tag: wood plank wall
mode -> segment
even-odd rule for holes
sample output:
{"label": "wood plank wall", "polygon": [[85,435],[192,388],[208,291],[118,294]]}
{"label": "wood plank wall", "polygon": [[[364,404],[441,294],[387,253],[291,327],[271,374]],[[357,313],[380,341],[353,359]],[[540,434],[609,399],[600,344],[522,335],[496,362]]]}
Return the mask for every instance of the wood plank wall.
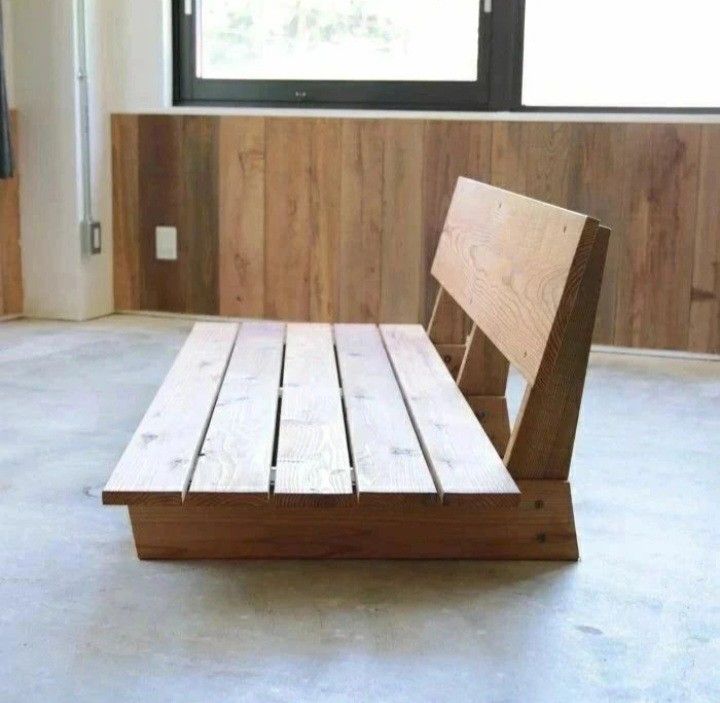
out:
{"label": "wood plank wall", "polygon": [[[21,261],[20,238],[19,189],[17,172],[14,178],[0,180],[0,315],[17,314],[22,313],[23,307],[23,295]],[[16,111],[11,111],[11,125],[13,145],[15,152],[15,162],[17,165],[17,134],[18,120]]]}
{"label": "wood plank wall", "polygon": [[[178,116],[121,114],[112,117],[115,293],[116,309],[144,309],[303,320],[380,321],[426,321],[436,284],[427,275],[456,177],[466,175],[593,215],[614,227],[595,336],[596,343],[720,353],[720,125],[544,122],[510,122]],[[179,232],[179,259],[175,263],[154,260],[154,227],[175,224]]]}

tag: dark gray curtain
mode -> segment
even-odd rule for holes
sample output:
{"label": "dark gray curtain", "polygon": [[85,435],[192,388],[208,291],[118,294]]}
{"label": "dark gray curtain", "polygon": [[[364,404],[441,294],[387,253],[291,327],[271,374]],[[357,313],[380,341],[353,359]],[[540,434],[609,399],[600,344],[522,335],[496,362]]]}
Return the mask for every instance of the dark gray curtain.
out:
{"label": "dark gray curtain", "polygon": [[7,101],[4,61],[4,54],[2,5],[0,2],[0,179],[12,177],[13,173],[12,152],[10,136],[10,118]]}

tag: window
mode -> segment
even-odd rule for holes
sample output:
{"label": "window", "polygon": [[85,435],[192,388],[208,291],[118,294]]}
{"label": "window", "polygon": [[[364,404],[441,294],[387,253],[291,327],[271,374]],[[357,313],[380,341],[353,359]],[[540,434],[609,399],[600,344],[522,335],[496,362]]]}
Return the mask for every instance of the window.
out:
{"label": "window", "polygon": [[714,67],[720,64],[720,46],[712,36],[720,20],[720,3],[704,0],[504,0],[217,0],[174,0],[175,104],[236,104],[464,110],[610,109],[713,110],[720,107],[720,83],[713,78]]}
{"label": "window", "polygon": [[522,102],[529,106],[573,106],[595,108],[720,108],[720,83],[715,74],[720,62],[720,44],[716,37],[720,19],[720,3],[711,0],[531,0],[525,0],[525,22]]}

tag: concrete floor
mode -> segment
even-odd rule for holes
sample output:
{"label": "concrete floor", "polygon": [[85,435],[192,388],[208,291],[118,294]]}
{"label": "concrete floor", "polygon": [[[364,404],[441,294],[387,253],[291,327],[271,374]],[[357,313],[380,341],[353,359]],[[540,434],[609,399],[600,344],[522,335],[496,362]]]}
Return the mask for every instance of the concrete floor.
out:
{"label": "concrete floor", "polygon": [[[83,324],[20,321],[0,323],[0,702],[249,701],[491,701],[495,702],[720,701],[720,516],[720,363],[593,353],[572,475],[582,559],[578,564],[373,562],[150,563],[136,560],[125,509],[100,506],[100,491],[192,324],[184,320],[119,316]],[[515,377],[511,385],[515,403],[520,389]]]}

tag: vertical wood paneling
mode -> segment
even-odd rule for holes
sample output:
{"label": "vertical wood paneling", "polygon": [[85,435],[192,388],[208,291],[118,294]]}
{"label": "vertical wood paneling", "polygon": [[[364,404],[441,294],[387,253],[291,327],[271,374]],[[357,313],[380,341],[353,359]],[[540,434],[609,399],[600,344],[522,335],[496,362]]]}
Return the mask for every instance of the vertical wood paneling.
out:
{"label": "vertical wood paneling", "polygon": [[[436,248],[455,185],[458,177],[465,176],[488,182],[491,176],[492,124],[487,122],[438,121],[429,121],[425,124],[423,154],[423,229],[425,248],[424,272],[428,282],[425,299],[425,316],[429,319],[437,292],[437,284],[429,275]],[[450,342],[463,342],[467,328],[466,316],[458,314],[454,325],[456,332]]]}
{"label": "vertical wood paneling", "polygon": [[13,178],[0,180],[0,314],[18,314],[23,312],[23,295],[20,238],[19,187],[19,176],[17,172],[18,156],[18,117],[16,111],[11,111],[11,136],[14,152],[16,173]]}
{"label": "vertical wood paneling", "polygon": [[342,182],[341,197],[339,295],[339,320],[345,322],[370,322],[378,320],[380,315],[380,283],[382,252],[383,210],[383,175],[384,131],[383,122],[378,120],[343,120],[341,175]]}
{"label": "vertical wood paneling", "polygon": [[339,252],[340,204],[340,146],[341,122],[334,120],[269,119],[266,124],[266,178],[265,195],[266,217],[266,259],[265,280],[266,314],[274,318],[293,320],[330,320],[335,316],[337,304],[337,260]]}
{"label": "vertical wood paneling", "polygon": [[310,295],[309,291],[311,226],[310,211],[312,122],[308,120],[274,119],[266,120],[265,240],[266,244],[265,267],[265,314],[272,319],[308,320],[310,312]]}
{"label": "vertical wood paneling", "polygon": [[217,142],[218,118],[194,117],[183,117],[183,128],[181,154],[182,179],[181,222],[179,245],[183,255],[181,263],[184,269],[185,283],[185,307],[200,313],[213,314],[218,312],[218,162]]}
{"label": "vertical wood paneling", "polygon": [[525,166],[522,150],[523,134],[526,123],[516,122],[495,122],[492,126],[491,165],[491,181],[493,185],[520,193],[526,193]]}
{"label": "vertical wood paneling", "polygon": [[122,310],[136,310],[142,306],[141,295],[144,288],[141,260],[142,247],[140,240],[141,229],[140,223],[139,166],[139,132],[137,115],[112,115],[111,122],[113,217],[113,255],[115,308]]}
{"label": "vertical wood paneling", "polygon": [[264,277],[265,261],[265,124],[264,118],[224,118],[220,121],[218,154],[219,164],[219,307],[220,315],[234,315],[250,317],[262,317],[264,313],[265,295]]}
{"label": "vertical wood paneling", "polygon": [[[426,321],[436,286],[427,273],[457,175],[466,175],[595,216],[613,228],[594,341],[632,346],[720,351],[718,260],[720,225],[717,196],[720,127],[713,125],[455,121],[151,116],[126,115],[113,117],[116,307],[231,314],[296,320],[393,321]],[[179,226],[179,262],[155,261],[154,227],[161,224]]]}
{"label": "vertical wood paneling", "polygon": [[[141,115],[139,119],[139,232],[141,273],[140,308],[145,309],[178,312],[191,311],[187,304],[185,260],[189,253],[182,221],[182,204],[183,185],[181,155],[183,130],[183,118],[177,118],[167,115]],[[155,230],[156,226],[176,226],[178,230],[178,259],[174,261],[157,261],[155,247]]]}
{"label": "vertical wood paneling", "polygon": [[576,124],[576,158],[570,183],[567,207],[591,215],[613,229],[610,239],[605,266],[601,295],[598,306],[593,342],[612,345],[614,336],[618,269],[620,262],[621,240],[626,236],[627,228],[624,220],[625,210],[622,206],[624,199],[623,182],[619,175],[623,172],[625,161],[625,133],[623,125],[604,123]]}
{"label": "vertical wood paneling", "polygon": [[614,342],[619,345],[676,349],[686,349],[688,345],[692,265],[696,210],[700,139],[700,130],[694,126],[674,125],[627,125],[627,154],[624,189],[628,234],[624,241],[618,289],[618,315]]}
{"label": "vertical wood paneling", "polygon": [[694,241],[694,253],[689,332],[689,349],[693,351],[720,353],[720,237],[718,233],[720,226],[720,128],[705,125],[702,129],[701,158],[699,170],[697,217]]}
{"label": "vertical wood paneling", "polygon": [[425,285],[424,266],[424,244],[422,234],[422,173],[423,125],[422,121],[398,120],[392,119],[385,122],[385,140],[383,164],[383,238],[381,272],[381,294],[380,319],[389,322],[409,322],[424,318]]}
{"label": "vertical wood paneling", "polygon": [[523,124],[520,142],[520,153],[515,160],[520,166],[524,184],[522,194],[564,207],[568,201],[571,181],[576,171],[577,156],[576,123],[531,122]]}
{"label": "vertical wood paneling", "polygon": [[342,123],[334,118],[312,121],[310,161],[310,287],[309,315],[311,320],[329,322],[337,319],[338,309],[338,271],[340,250],[341,158]]}

